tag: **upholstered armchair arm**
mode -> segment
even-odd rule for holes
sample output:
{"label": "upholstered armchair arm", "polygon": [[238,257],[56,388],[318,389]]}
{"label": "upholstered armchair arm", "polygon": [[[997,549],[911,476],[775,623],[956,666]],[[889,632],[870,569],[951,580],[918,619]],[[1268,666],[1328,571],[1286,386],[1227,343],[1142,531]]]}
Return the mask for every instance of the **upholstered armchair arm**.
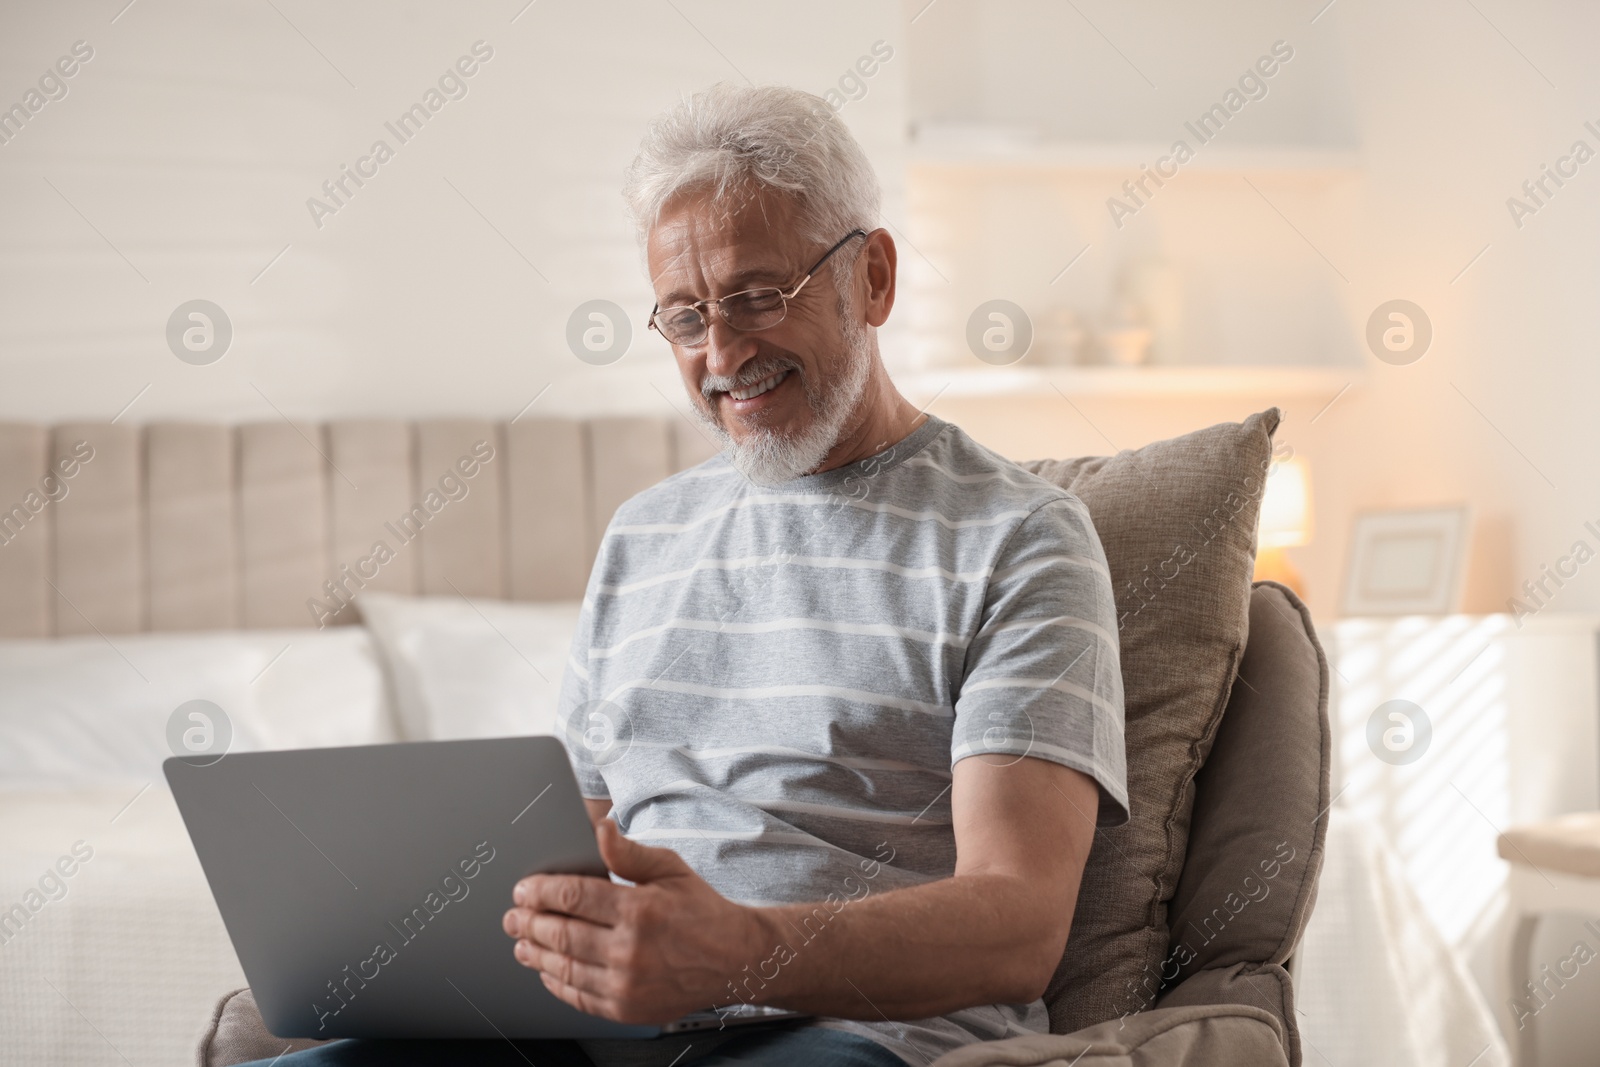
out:
{"label": "upholstered armchair arm", "polygon": [[[933,1067],[1217,1067],[1288,1067],[1281,1024],[1269,1011],[1241,1004],[1204,1004],[1153,1009],[1063,1035],[1035,1035],[966,1046],[939,1058]],[[197,1048],[196,1067],[226,1067],[314,1046],[318,1041],[278,1039],[267,1031],[248,988],[227,993],[219,1001]]]}
{"label": "upholstered armchair arm", "polygon": [[214,1007],[212,1016],[200,1038],[196,1052],[196,1067],[227,1067],[260,1059],[272,1059],[288,1051],[298,1051],[324,1043],[310,1039],[284,1039],[273,1036],[266,1028],[249,988],[241,988],[223,995]]}
{"label": "upholstered armchair arm", "polygon": [[1034,1035],[966,1046],[936,1060],[934,1067],[1185,1067],[1288,1067],[1280,1022],[1267,1010],[1239,1004],[1211,1004],[1153,1009],[1063,1035]]}

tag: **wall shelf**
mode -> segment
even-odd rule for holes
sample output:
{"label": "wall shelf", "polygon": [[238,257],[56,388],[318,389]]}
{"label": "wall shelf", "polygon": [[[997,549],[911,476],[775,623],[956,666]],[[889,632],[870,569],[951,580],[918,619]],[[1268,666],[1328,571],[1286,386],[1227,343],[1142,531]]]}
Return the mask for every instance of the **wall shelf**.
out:
{"label": "wall shelf", "polygon": [[[1170,152],[1171,142],[1096,143],[994,138],[964,139],[934,137],[911,141],[906,162],[913,167],[984,171],[1081,171],[1137,175],[1142,165],[1151,165]],[[1181,166],[1179,173],[1206,172],[1217,174],[1268,173],[1319,179],[1353,177],[1361,172],[1361,157],[1355,150],[1309,145],[1256,145],[1232,143],[1197,144],[1191,134],[1183,137],[1195,151],[1192,159]]]}
{"label": "wall shelf", "polygon": [[1331,397],[1365,379],[1367,370],[1359,365],[1307,366],[1107,366],[1047,366],[967,367],[890,372],[895,384],[908,398],[925,402],[936,396],[943,398],[1013,397],[1056,394],[1057,389],[1069,396],[1274,396]]}

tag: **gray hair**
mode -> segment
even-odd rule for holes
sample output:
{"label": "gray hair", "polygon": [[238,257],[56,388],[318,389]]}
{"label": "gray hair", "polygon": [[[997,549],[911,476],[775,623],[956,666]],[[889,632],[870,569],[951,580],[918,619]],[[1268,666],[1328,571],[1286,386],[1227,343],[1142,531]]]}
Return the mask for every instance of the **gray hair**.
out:
{"label": "gray hair", "polygon": [[750,87],[721,82],[686,99],[651,121],[635,158],[626,171],[623,194],[642,246],[666,204],[681,192],[700,186],[722,201],[766,188],[797,199],[801,208],[801,236],[816,244],[832,245],[852,229],[874,230],[881,207],[878,179],[859,144],[823,98],[796,89],[777,86]]}

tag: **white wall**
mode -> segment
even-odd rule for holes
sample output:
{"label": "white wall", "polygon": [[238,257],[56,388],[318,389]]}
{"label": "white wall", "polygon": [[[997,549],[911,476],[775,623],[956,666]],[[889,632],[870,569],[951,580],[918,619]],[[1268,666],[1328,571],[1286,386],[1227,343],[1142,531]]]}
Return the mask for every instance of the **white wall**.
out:
{"label": "white wall", "polygon": [[[878,40],[903,46],[898,7],[887,1],[808,4],[804,15],[775,20],[748,4],[686,0],[676,5],[607,2],[401,3],[137,3],[117,17],[117,3],[8,7],[0,17],[0,100],[9,103],[78,39],[88,41],[95,55],[0,153],[0,382],[0,419],[110,418],[149,385],[127,418],[275,419],[274,406],[290,416],[474,414],[512,416],[552,381],[537,411],[666,410],[645,369],[681,404],[666,346],[642,329],[651,300],[622,211],[619,182],[648,118],[685,93],[719,80],[785,83],[823,94]],[[884,177],[886,216],[900,218],[905,61],[897,54],[842,111]],[[635,343],[620,364],[595,369],[574,358],[563,340],[568,314],[587,299],[611,299],[634,315]],[[165,346],[165,323],[176,305],[194,298],[212,299],[230,315],[236,332],[231,351],[212,366],[184,365]],[[450,101],[405,145],[384,129],[479,39],[494,49],[459,100]],[[383,137],[396,155],[318,229],[305,202]]]}
{"label": "white wall", "polygon": [[[1318,522],[1314,543],[1291,552],[1306,573],[1317,613],[1334,614],[1352,513],[1365,509],[1465,500],[1475,508],[1487,557],[1469,608],[1504,611],[1506,595],[1567,549],[1600,510],[1592,469],[1597,456],[1596,261],[1592,251],[1600,202],[1600,159],[1587,165],[1535,216],[1515,227],[1505,201],[1581,137],[1600,150],[1584,119],[1600,121],[1594,65],[1588,56],[1600,13],[1585,3],[1380,5],[1307,3],[1079,5],[941,0],[912,27],[913,117],[1033,124],[1054,135],[1100,140],[1161,140],[1213,100],[1275,39],[1291,41],[1296,55],[1225,132],[1256,143],[1354,146],[1362,163],[1360,176],[1323,185],[1254,179],[1292,226],[1236,177],[1186,173],[1119,230],[1109,222],[1104,199],[1118,190],[1107,176],[995,181],[989,189],[940,190],[931,210],[940,226],[927,248],[951,282],[920,276],[918,290],[945,331],[971,307],[975,292],[1098,310],[1119,263],[1160,255],[1182,267],[1197,314],[1212,324],[1188,355],[1217,361],[1355,360],[1367,377],[1312,423],[1327,398],[1289,400],[1282,435],[1311,460]],[[998,447],[1035,454],[1127,447],[1265,406],[1273,396],[1182,402],[1095,398],[986,404],[942,400],[935,409],[990,434]],[[1398,296],[1420,303],[1434,322],[1434,343],[1422,361],[1401,368],[1380,363],[1361,344],[1367,317],[1378,304]],[[1600,607],[1600,583],[1587,570],[1559,592],[1563,611]],[[1057,284],[1047,279],[1087,242],[1092,250]]]}
{"label": "white wall", "polygon": [[[0,13],[0,101],[14,101],[78,39],[96,54],[0,153],[0,418],[110,418],[138,395],[126,419],[473,413],[514,414],[548,385],[538,410],[662,409],[656,386],[681,405],[665,349],[639,326],[649,299],[615,189],[645,119],[681,93],[722,78],[783,82],[824,92],[880,39],[896,51],[843,111],[884,178],[886,219],[907,239],[904,305],[883,342],[892,360],[933,336],[946,346],[976,300],[1014,292],[1031,306],[1101,307],[1120,267],[1139,258],[1172,262],[1187,280],[1192,358],[1255,362],[1309,358],[1364,367],[1367,378],[1311,424],[1325,398],[1287,398],[1284,436],[1312,461],[1319,527],[1314,543],[1296,551],[1319,614],[1332,614],[1354,510],[1460,499],[1471,502],[1504,553],[1498,580],[1469,607],[1489,609],[1569,546],[1600,507],[1589,471],[1596,452],[1593,235],[1600,202],[1599,161],[1517,230],[1504,201],[1581,136],[1596,75],[1583,50],[1600,15],[1584,4],[1382,7],[1281,3],[1143,6],[959,0],[815,4],[783,16],[728,2],[451,5],[352,3],[41,6]],[[1256,178],[1299,234],[1232,175],[1186,174],[1119,231],[1106,218],[1107,175],[907,192],[903,162],[907,125],[932,118],[1034,124],[1053,137],[1165,140],[1279,38],[1296,56],[1225,133],[1241,143],[1355,146],[1362,176],[1323,184]],[[1059,401],[941,402],[936,409],[1017,455],[1129,447],[1282,399],[1254,396],[1186,402],[1082,398],[1078,414]],[[496,55],[338,214],[315,227],[305,203],[479,39]],[[1409,368],[1379,364],[1360,343],[1370,309],[1397,295],[1420,302],[1435,323],[1432,351]],[[636,315],[633,349],[612,368],[581,365],[564,347],[566,316],[592,298],[612,299]],[[211,367],[180,364],[164,345],[164,321],[177,304],[201,296],[221,304],[237,330],[230,354]],[[1600,608],[1600,585],[1586,571],[1560,592],[1562,609]],[[1054,286],[1048,279],[1087,242],[1092,250]]]}
{"label": "white wall", "polygon": [[[1127,447],[1281,401],[1290,416],[1282,434],[1312,461],[1319,525],[1314,543],[1295,551],[1319,614],[1332,614],[1354,510],[1460,499],[1472,502],[1503,557],[1471,607],[1488,610],[1567,547],[1600,507],[1588,470],[1596,453],[1593,255],[1600,163],[1588,167],[1518,231],[1504,201],[1580,135],[1595,76],[1583,50],[1600,16],[1583,4],[1386,7],[1282,3],[1118,5],[958,0],[814,4],[781,15],[732,2],[429,5],[280,3],[43,5],[0,13],[0,101],[12,101],[79,39],[96,55],[0,154],[0,418],[110,418],[139,395],[126,419],[473,413],[514,414],[547,386],[539,411],[665,410],[657,388],[682,405],[665,350],[641,325],[649,299],[615,189],[645,119],[681,93],[725,77],[827,90],[879,39],[896,51],[844,111],[886,184],[885,218],[907,239],[904,304],[883,341],[890,359],[909,360],[930,337],[947,347],[975,301],[1014,292],[1027,306],[1101,308],[1120,268],[1139,259],[1172,263],[1186,281],[1191,358],[1249,362],[1317,360],[1363,367],[1367,377],[1312,424],[1325,398],[1239,397],[1186,402],[1082,398],[1079,413],[1052,399],[975,403],[944,398],[935,409],[1018,456]],[[1163,141],[1281,38],[1296,55],[1225,132],[1240,145],[1311,144],[1358,149],[1362,175],[1327,183],[1254,178],[1293,229],[1235,176],[1187,172],[1119,231],[1104,212],[1109,175],[907,190],[903,151],[909,123],[937,119],[1032,124],[1053,137]],[[338,214],[315,227],[305,203],[479,39],[495,56]],[[1367,314],[1396,295],[1420,302],[1435,323],[1432,351],[1409,368],[1380,364],[1360,344]],[[636,341],[620,364],[594,369],[572,358],[562,339],[568,314],[597,297],[633,312]],[[196,296],[220,303],[237,330],[230,354],[212,367],[180,364],[163,342],[167,315]],[[1560,592],[1562,609],[1600,608],[1600,585],[1586,572]],[[1054,286],[1048,279],[1086,243],[1092,250]]]}

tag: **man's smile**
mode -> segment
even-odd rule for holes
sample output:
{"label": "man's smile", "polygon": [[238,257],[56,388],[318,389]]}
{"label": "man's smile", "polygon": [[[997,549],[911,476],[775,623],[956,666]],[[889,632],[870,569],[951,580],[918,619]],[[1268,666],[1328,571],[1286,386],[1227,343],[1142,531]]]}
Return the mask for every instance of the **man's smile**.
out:
{"label": "man's smile", "polygon": [[752,399],[776,387],[789,372],[785,370],[774,374],[750,387],[732,390],[728,394],[735,400],[744,401]]}

